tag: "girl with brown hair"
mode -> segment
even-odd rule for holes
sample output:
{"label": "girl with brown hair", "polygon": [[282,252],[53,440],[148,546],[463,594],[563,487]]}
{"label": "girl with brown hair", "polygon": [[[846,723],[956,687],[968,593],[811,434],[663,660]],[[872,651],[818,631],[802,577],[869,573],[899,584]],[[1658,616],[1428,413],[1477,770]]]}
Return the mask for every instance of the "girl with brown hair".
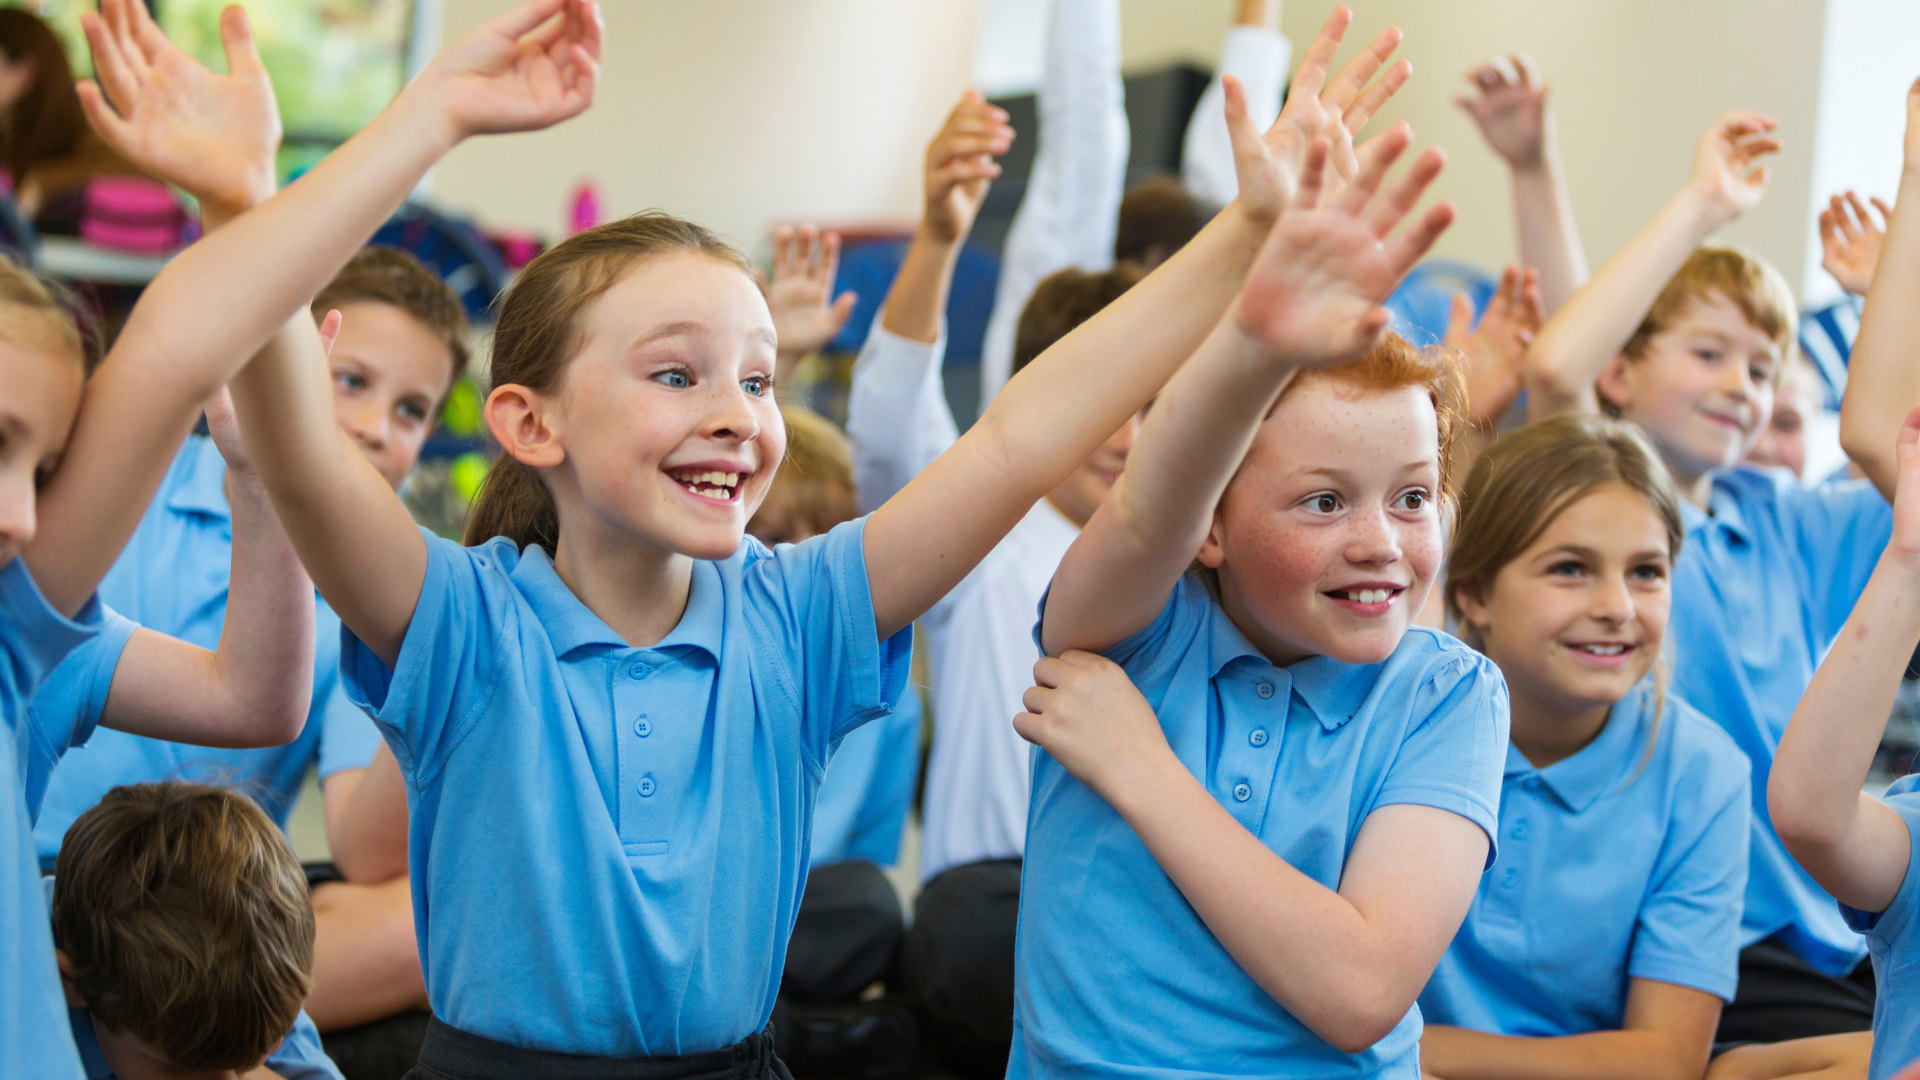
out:
{"label": "girl with brown hair", "polygon": [[26,217],[39,217],[54,199],[85,184],[90,177],[100,174],[140,175],[137,169],[98,137],[88,125],[66,50],[52,29],[30,10],[0,7],[0,162],[10,175],[15,197]]}
{"label": "girl with brown hair", "polygon": [[1722,1005],[1734,992],[1751,817],[1748,761],[1719,727],[1664,691],[1662,661],[1674,563],[1684,534],[1677,497],[1665,467],[1638,428],[1604,418],[1562,416],[1503,438],[1478,461],[1465,484],[1446,585],[1447,608],[1463,637],[1497,663],[1509,689],[1512,723],[1500,804],[1500,849],[1459,932],[1419,1000],[1429,1024],[1422,1039],[1422,1068],[1437,1078],[1523,1073],[1592,1078],[1701,1075]]}

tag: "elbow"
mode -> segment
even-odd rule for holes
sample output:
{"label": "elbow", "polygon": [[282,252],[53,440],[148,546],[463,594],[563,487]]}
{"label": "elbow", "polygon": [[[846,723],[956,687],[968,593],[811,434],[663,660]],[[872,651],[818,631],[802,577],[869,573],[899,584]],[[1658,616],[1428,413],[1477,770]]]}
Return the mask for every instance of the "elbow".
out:
{"label": "elbow", "polygon": [[302,734],[307,718],[309,701],[303,696],[297,700],[275,701],[249,704],[241,707],[232,728],[238,735],[234,745],[238,749],[254,749],[281,746],[294,742]]}
{"label": "elbow", "polygon": [[1413,1005],[1413,996],[1398,992],[1396,987],[1384,985],[1372,978],[1343,987],[1323,984],[1321,996],[1309,1016],[1303,1011],[1294,1014],[1317,1035],[1345,1054],[1358,1054],[1370,1048],[1393,1031],[1406,1017]]}
{"label": "elbow", "polygon": [[1309,1026],[1320,1036],[1343,1053],[1351,1055],[1364,1052],[1392,1032],[1405,1017],[1406,1009],[1390,1015],[1381,1009],[1369,1014],[1357,1012]]}
{"label": "elbow", "polygon": [[1827,848],[1839,841],[1837,823],[1814,811],[1811,800],[1796,790],[1789,776],[1776,771],[1769,780],[1767,798],[1768,816],[1775,832],[1791,855],[1800,860],[1808,853]]}

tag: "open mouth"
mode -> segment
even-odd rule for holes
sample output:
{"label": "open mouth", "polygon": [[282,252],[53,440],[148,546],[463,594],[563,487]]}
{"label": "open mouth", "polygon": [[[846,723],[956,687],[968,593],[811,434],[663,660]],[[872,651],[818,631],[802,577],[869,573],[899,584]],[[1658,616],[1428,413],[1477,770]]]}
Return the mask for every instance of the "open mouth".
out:
{"label": "open mouth", "polygon": [[737,501],[745,474],[737,471],[723,471],[708,469],[668,469],[668,475],[690,493],[701,498],[716,502],[729,503]]}
{"label": "open mouth", "polygon": [[1370,615],[1383,613],[1391,608],[1393,604],[1405,591],[1405,587],[1377,585],[1339,590],[1329,590],[1324,594],[1342,606],[1357,613]]}
{"label": "open mouth", "polygon": [[1638,646],[1622,642],[1585,642],[1581,643],[1566,643],[1565,647],[1590,663],[1603,667],[1616,667],[1626,662],[1637,650]]}

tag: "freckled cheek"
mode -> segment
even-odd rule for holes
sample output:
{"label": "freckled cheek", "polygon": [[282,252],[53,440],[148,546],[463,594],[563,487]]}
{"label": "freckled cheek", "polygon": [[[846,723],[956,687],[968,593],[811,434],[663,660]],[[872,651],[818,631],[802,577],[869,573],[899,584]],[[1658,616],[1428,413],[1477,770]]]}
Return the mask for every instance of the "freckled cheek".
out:
{"label": "freckled cheek", "polygon": [[1236,582],[1259,606],[1271,610],[1298,610],[1308,604],[1338,560],[1338,549],[1323,531],[1299,528],[1281,518],[1248,522],[1229,519],[1223,547],[1227,565],[1232,566]]}

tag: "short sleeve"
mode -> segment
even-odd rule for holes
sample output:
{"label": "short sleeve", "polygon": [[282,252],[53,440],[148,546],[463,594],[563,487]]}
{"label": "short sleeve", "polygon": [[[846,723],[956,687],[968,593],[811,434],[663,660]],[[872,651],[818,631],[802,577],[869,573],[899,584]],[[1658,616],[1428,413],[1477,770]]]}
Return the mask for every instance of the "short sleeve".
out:
{"label": "short sleeve", "polygon": [[1706,776],[1681,777],[1673,821],[1674,828],[1649,893],[1639,913],[1628,965],[1628,975],[1689,987],[1731,1001],[1737,985],[1743,902],[1747,880],[1751,821],[1750,770],[1744,761],[1733,761],[1734,747],[1728,742],[1726,767]]}
{"label": "short sleeve", "polygon": [[1912,932],[1917,889],[1916,879],[1920,879],[1920,796],[1914,789],[1920,786],[1920,776],[1909,775],[1896,782],[1887,792],[1884,801],[1901,817],[1907,828],[1911,847],[1907,872],[1893,900],[1883,912],[1865,912],[1840,903],[1840,910],[1850,927],[1868,937],[1870,943],[1883,944],[1888,953]]}
{"label": "short sleeve", "polygon": [[24,791],[30,816],[36,818],[54,768],[69,749],[85,745],[92,737],[105,706],[119,659],[138,625],[102,605],[99,633],[68,653],[47,678],[32,699],[23,760]]}
{"label": "short sleeve", "polygon": [[445,757],[480,716],[502,671],[501,642],[516,629],[518,618],[499,556],[513,554],[510,543],[501,539],[471,550],[422,529],[428,556],[426,574],[394,668],[390,669],[346,628],[342,627],[339,677],[349,703],[367,713],[396,739],[392,743],[400,768],[420,784],[436,774]]}
{"label": "short sleeve", "polygon": [[1868,480],[1833,482],[1811,490],[1784,483],[1780,491],[1781,511],[1790,518],[1786,524],[1799,547],[1799,556],[1809,575],[1811,588],[1810,600],[1815,606],[1823,641],[1837,634],[1852,611],[1892,533],[1892,506]]}
{"label": "short sleeve", "polygon": [[1496,666],[1480,655],[1455,647],[1428,669],[1414,695],[1410,727],[1373,805],[1424,805],[1458,814],[1482,828],[1490,840],[1486,863],[1490,868],[1497,856],[1497,811],[1509,732],[1509,700],[1506,685]]}
{"label": "short sleeve", "polygon": [[324,1051],[317,1028],[303,1010],[297,1014],[294,1025],[277,1048],[267,1056],[265,1066],[284,1080],[343,1080],[341,1073]]}
{"label": "short sleeve", "polygon": [[[1158,687],[1177,667],[1186,646],[1197,640],[1202,627],[1214,606],[1204,584],[1190,572],[1176,583],[1160,613],[1145,627],[1107,649],[1101,655],[1125,668],[1137,687],[1150,696],[1149,686]],[[1036,648],[1045,656],[1042,640],[1045,614],[1051,591],[1050,584],[1040,598],[1032,634]],[[1177,643],[1183,647],[1170,650],[1169,646]]]}
{"label": "short sleeve", "polygon": [[41,592],[22,557],[17,556],[0,567],[0,722],[12,729],[25,720],[29,704],[45,680],[68,654],[100,631],[103,610],[97,598],[90,598],[76,617],[69,619],[53,608]]}
{"label": "short sleeve", "polygon": [[910,625],[883,642],[878,638],[863,545],[865,518],[858,518],[799,545],[787,545],[748,563],[744,570],[748,623],[761,648],[785,661],[776,675],[780,690],[800,707],[805,743],[817,764],[824,766],[830,744],[866,722],[891,712],[904,690],[911,659],[912,631]]}

